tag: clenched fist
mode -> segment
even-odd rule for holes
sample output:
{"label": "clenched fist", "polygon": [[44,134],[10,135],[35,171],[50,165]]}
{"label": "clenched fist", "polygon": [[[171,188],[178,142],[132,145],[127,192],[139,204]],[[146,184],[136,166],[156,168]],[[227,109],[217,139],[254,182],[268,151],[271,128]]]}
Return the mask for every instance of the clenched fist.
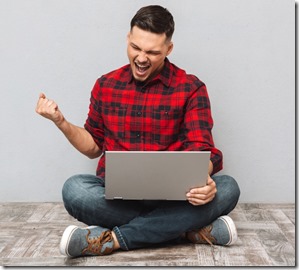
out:
{"label": "clenched fist", "polygon": [[44,93],[40,93],[38,101],[36,108],[36,112],[46,118],[52,121],[58,126],[64,119],[64,117],[58,108],[58,106],[54,101],[47,98],[46,97]]}

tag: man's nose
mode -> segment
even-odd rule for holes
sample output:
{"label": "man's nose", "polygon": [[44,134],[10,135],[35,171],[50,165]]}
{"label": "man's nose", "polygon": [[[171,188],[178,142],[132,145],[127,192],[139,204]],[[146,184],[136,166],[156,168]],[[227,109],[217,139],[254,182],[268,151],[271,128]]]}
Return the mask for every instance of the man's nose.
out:
{"label": "man's nose", "polygon": [[139,63],[144,63],[148,61],[148,58],[146,53],[141,51],[142,52],[139,52],[137,59]]}

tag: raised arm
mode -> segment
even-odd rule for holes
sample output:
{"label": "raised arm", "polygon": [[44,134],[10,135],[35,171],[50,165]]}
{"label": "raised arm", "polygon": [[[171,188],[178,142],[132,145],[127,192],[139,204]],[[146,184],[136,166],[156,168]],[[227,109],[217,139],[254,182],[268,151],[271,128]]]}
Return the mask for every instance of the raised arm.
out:
{"label": "raised arm", "polygon": [[59,109],[55,101],[47,98],[42,92],[39,96],[38,102],[36,108],[36,112],[42,116],[52,121],[63,133],[72,145],[80,152],[90,158],[96,158],[101,155],[101,151],[88,131],[83,128],[74,125],[67,121]]}

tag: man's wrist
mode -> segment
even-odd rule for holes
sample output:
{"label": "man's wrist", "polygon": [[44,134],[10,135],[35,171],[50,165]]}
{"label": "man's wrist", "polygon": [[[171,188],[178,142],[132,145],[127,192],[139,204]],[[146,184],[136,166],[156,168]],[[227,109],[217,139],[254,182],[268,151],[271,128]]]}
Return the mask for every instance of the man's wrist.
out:
{"label": "man's wrist", "polygon": [[57,121],[53,121],[56,126],[61,130],[63,130],[67,123],[66,119],[63,117]]}

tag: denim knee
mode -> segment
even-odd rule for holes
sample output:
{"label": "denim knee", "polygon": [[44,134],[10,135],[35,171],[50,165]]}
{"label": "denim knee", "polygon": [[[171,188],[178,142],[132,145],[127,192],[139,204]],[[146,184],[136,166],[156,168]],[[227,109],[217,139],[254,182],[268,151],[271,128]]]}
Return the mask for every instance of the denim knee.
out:
{"label": "denim knee", "polygon": [[66,181],[63,186],[62,191],[62,198],[66,209],[70,215],[73,215],[72,206],[74,198],[75,197],[77,192],[76,191],[77,180],[76,176],[73,176],[66,180]]}
{"label": "denim knee", "polygon": [[238,184],[236,180],[232,177],[228,175],[219,175],[221,176],[217,176],[213,177],[213,178],[216,183],[217,191],[216,198],[222,209],[223,206],[224,213],[228,213],[234,209],[239,199],[240,195],[240,189]]}
{"label": "denim knee", "polygon": [[62,190],[62,196],[65,207],[69,214],[76,218],[80,217],[82,211],[87,210],[85,207],[92,204],[92,202],[88,203],[93,199],[94,195],[90,186],[98,185],[101,186],[101,182],[98,178],[93,175],[83,174],[78,174],[80,175],[75,175],[69,178],[64,184]]}
{"label": "denim knee", "polygon": [[231,200],[238,201],[238,200],[240,196],[240,189],[238,184],[236,180],[232,177],[228,175],[223,175],[222,181],[224,181],[227,186],[229,190]]}

